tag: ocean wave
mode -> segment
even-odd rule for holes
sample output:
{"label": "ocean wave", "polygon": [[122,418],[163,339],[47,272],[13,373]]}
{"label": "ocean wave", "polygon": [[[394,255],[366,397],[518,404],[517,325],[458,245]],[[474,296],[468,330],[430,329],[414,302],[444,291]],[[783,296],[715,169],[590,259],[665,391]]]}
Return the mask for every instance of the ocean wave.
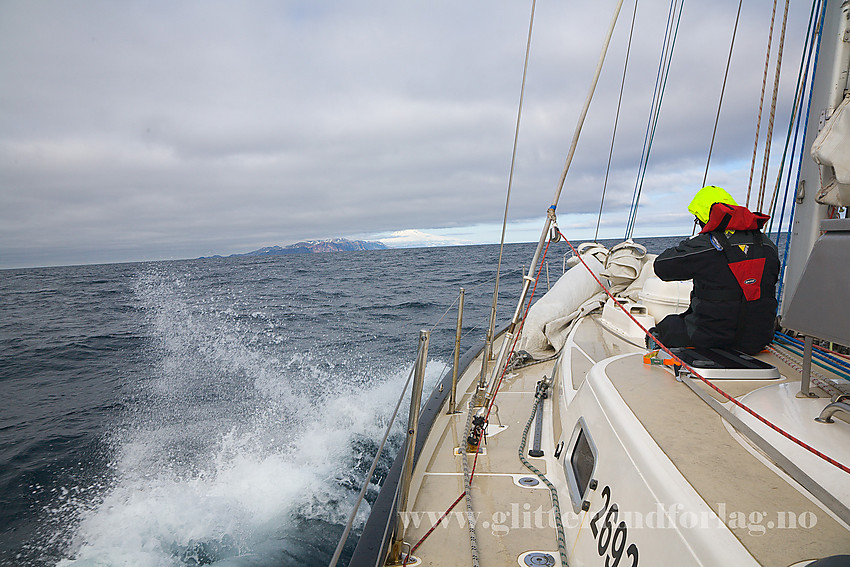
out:
{"label": "ocean wave", "polygon": [[[335,541],[327,545],[341,531],[373,457],[392,408],[410,369],[405,360],[368,366],[369,355],[344,341],[295,352],[279,351],[269,337],[221,305],[196,296],[185,278],[166,273],[147,273],[140,277],[135,290],[146,312],[151,332],[148,354],[153,363],[151,374],[137,384],[133,404],[109,436],[112,456],[97,496],[78,505],[62,566],[109,565],[155,566],[218,563],[225,565],[274,565],[285,559],[330,555]],[[403,433],[397,430],[375,479],[386,472]],[[428,378],[433,385],[445,366],[438,363],[429,365]],[[366,504],[357,518],[360,526],[369,512]]]}

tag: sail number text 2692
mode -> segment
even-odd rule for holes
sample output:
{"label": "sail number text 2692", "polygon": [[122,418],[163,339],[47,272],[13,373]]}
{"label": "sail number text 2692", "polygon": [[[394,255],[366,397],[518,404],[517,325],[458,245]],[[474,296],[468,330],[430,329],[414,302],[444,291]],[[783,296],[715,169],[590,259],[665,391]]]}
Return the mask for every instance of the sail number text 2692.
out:
{"label": "sail number text 2692", "polygon": [[618,567],[624,553],[633,560],[628,567],[638,567],[638,547],[633,543],[627,546],[628,534],[628,529],[624,520],[617,523],[619,514],[618,504],[611,502],[611,490],[609,486],[605,486],[602,491],[602,496],[604,500],[604,505],[593,517],[590,522],[590,527],[597,544],[597,551],[600,557],[605,557],[605,567]]}

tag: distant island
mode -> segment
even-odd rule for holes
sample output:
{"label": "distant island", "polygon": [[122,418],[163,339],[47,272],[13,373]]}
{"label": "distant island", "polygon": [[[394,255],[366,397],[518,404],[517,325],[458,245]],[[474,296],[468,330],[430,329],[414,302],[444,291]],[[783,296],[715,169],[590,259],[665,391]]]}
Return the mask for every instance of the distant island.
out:
{"label": "distant island", "polygon": [[[336,252],[389,249],[390,248],[381,242],[373,241],[350,240],[339,238],[328,240],[315,240],[303,241],[282,247],[278,246],[271,246],[240,254],[232,254],[226,257],[261,256],[272,256],[294,254],[302,254]],[[220,258],[224,256],[216,255],[206,258]]]}

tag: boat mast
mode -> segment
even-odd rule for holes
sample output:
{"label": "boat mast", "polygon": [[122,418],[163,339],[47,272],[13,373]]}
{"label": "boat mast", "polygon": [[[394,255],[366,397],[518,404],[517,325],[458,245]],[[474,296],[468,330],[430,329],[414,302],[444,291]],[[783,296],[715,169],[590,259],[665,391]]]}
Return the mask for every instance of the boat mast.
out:
{"label": "boat mast", "polygon": [[[826,3],[816,74],[811,95],[811,104],[804,145],[807,154],[825,121],[829,119],[848,91],[848,72],[850,62],[850,0],[842,1],[833,0]],[[796,192],[796,207],[794,215],[788,262],[785,277],[784,297],[789,298],[793,297],[814,244],[820,235],[821,221],[826,218],[828,206],[818,203],[815,198],[821,186],[824,166],[820,166],[808,155],[804,155],[801,163],[800,180]],[[782,311],[784,316],[788,302],[783,302]]]}

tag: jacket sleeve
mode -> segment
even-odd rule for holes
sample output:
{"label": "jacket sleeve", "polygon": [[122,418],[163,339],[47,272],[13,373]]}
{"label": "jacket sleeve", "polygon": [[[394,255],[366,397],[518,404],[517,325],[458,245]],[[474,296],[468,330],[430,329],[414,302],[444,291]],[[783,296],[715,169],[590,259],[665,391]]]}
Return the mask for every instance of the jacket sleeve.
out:
{"label": "jacket sleeve", "polygon": [[692,238],[684,240],[674,247],[669,248],[663,252],[654,261],[654,271],[659,278],[665,281],[690,280],[699,270],[700,266],[707,260],[706,255],[716,250],[709,239],[707,234],[701,234]]}

